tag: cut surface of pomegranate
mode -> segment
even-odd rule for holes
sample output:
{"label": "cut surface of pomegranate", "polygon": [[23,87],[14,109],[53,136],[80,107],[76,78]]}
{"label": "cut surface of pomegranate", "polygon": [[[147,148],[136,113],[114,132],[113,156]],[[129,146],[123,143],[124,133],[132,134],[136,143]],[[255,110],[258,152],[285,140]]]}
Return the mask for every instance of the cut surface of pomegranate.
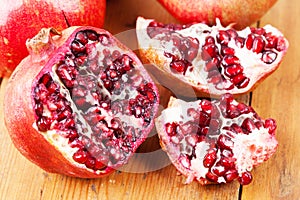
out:
{"label": "cut surface of pomegranate", "polygon": [[243,185],[249,184],[252,180],[251,170],[255,167],[267,160],[275,153],[278,143],[275,137],[276,123],[274,119],[263,119],[248,105],[235,101],[232,94],[223,94],[219,100],[211,100],[203,99],[191,102],[187,102],[173,97],[171,98],[168,106],[155,121],[162,148],[166,151],[171,161],[180,173],[187,177],[186,183],[190,183],[194,180],[198,181],[202,184],[219,183],[228,183],[234,180],[238,180]]}
{"label": "cut surface of pomegranate", "polygon": [[[217,20],[217,25],[210,27],[205,24],[197,23],[184,25],[172,24],[165,24],[149,19],[145,19],[140,16],[137,20],[137,35],[140,53],[142,60],[156,66],[159,72],[156,74],[158,81],[166,81],[162,83],[173,90],[176,90],[176,94],[188,96],[202,94],[220,95],[225,93],[238,94],[246,93],[254,89],[260,82],[277,69],[288,49],[288,42],[280,31],[268,24],[262,28],[255,28],[249,27],[240,31],[235,30],[229,26],[224,28]],[[185,87],[193,87],[193,94],[187,94]],[[172,81],[167,82],[165,77],[169,77]]]}
{"label": "cut surface of pomegranate", "polygon": [[39,34],[26,43],[31,54],[22,61],[10,79],[5,96],[4,107],[6,126],[14,144],[23,155],[47,171],[85,178],[99,177],[110,173],[127,162],[147,136],[154,124],[153,120],[158,109],[159,97],[156,86],[141,63],[133,52],[122,44],[106,30],[91,27],[71,27],[59,33],[52,29],[42,29]]}

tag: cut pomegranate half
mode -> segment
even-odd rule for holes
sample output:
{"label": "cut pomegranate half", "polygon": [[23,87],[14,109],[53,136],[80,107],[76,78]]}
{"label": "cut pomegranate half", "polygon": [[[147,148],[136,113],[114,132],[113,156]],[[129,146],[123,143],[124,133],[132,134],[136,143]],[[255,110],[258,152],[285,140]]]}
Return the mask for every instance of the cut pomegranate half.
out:
{"label": "cut pomegranate half", "polygon": [[39,166],[47,171],[85,178],[94,178],[106,175],[123,165],[127,163],[138,147],[144,141],[154,125],[154,118],[158,109],[159,101],[159,95],[155,84],[135,54],[121,43],[107,31],[93,27],[71,27],[59,33],[52,29],[42,29],[39,34],[27,42],[30,53],[18,66],[11,77],[7,87],[4,103],[5,122],[9,133],[15,145],[22,154]]}
{"label": "cut pomegranate half", "polygon": [[[145,63],[150,63],[157,67],[158,73],[154,73],[162,83],[178,95],[191,96],[203,94],[220,95],[225,93],[238,94],[246,93],[254,89],[257,84],[277,69],[288,48],[288,42],[280,31],[268,24],[262,28],[252,28],[248,27],[242,31],[237,31],[230,27],[223,27],[219,22],[214,26],[210,27],[205,24],[199,23],[185,25],[171,24],[165,24],[149,19],[145,19],[140,16],[137,20],[136,29],[140,53],[141,57]],[[186,87],[191,87],[195,90],[190,95]],[[174,84],[174,79],[179,80]]]}
{"label": "cut pomegranate half", "polygon": [[243,185],[249,184],[252,179],[251,170],[256,166],[269,159],[275,153],[278,143],[275,137],[276,122],[272,119],[261,119],[252,107],[245,105],[234,100],[232,94],[223,94],[219,100],[211,100],[203,99],[192,102],[188,102],[172,97],[168,106],[155,121],[162,148],[166,151],[171,161],[180,173],[187,177],[186,183],[190,183],[194,180],[198,181],[202,184],[217,183],[227,183],[236,179]]}

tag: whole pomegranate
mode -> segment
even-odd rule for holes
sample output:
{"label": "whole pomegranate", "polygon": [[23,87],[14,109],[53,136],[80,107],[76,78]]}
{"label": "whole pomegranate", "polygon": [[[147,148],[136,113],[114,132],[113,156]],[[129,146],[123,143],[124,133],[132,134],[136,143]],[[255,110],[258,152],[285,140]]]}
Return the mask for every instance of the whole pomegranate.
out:
{"label": "whole pomegranate", "polygon": [[155,121],[162,148],[166,151],[172,163],[174,164],[178,171],[187,177],[186,184],[194,180],[198,181],[202,184],[219,183],[228,183],[236,179],[243,185],[249,184],[252,180],[251,169],[267,160],[275,153],[278,143],[275,137],[276,123],[274,119],[261,119],[252,107],[245,105],[234,100],[232,94],[223,94],[219,100],[211,100],[203,99],[191,102],[186,102],[182,100],[172,97],[168,106]]}
{"label": "whole pomegranate", "polygon": [[60,31],[70,26],[86,26],[88,25],[100,28],[102,27],[104,23],[106,4],[106,0],[65,0],[63,1],[55,0],[1,0],[0,17],[0,77],[9,76],[23,58],[25,58],[28,54],[25,44],[26,40],[33,37],[41,28],[48,27],[56,27],[56,29]]}
{"label": "whole pomegranate", "polygon": [[27,41],[27,45],[30,55],[21,61],[8,82],[4,102],[4,114],[6,127],[16,148],[27,158],[45,170],[51,172],[65,174],[71,176],[87,178],[100,177],[109,173],[126,163],[147,136],[154,124],[153,120],[158,109],[159,97],[156,86],[134,53],[122,44],[107,31],[92,27],[68,27],[60,33],[51,28],[42,30],[33,38]]}
{"label": "whole pomegranate", "polygon": [[150,19],[146,19],[139,17],[137,21],[137,36],[141,58],[145,61],[156,66],[158,72],[153,74],[166,86],[171,89],[178,95],[191,96],[208,94],[213,95],[220,95],[226,93],[239,94],[246,93],[254,89],[260,82],[277,69],[288,49],[288,42],[280,31],[270,25],[259,28],[248,27],[240,31],[235,30],[231,27],[223,27],[218,20],[217,25],[211,27],[201,23],[197,23],[185,25],[173,24],[164,24]]}
{"label": "whole pomegranate", "polygon": [[215,23],[216,18],[219,18],[224,25],[228,25],[234,23],[235,28],[242,29],[254,23],[258,20],[275,4],[277,0],[228,0],[224,1],[218,0],[213,0],[209,1],[205,0],[158,0],[159,3],[166,8],[167,11],[180,21],[184,23],[199,22],[205,23],[211,25]]}

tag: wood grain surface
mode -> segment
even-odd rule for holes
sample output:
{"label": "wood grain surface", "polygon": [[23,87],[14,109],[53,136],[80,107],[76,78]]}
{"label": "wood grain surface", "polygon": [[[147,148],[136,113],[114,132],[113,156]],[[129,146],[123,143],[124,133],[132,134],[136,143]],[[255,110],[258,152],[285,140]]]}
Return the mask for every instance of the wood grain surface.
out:
{"label": "wood grain surface", "polygon": [[[130,167],[136,168],[154,169],[153,166],[162,165],[146,159],[132,160],[127,167],[107,177],[100,179],[79,179],[45,172],[24,158],[13,146],[4,125],[3,112],[3,97],[8,79],[3,79],[1,83],[0,100],[0,199],[5,200],[60,200],[92,199],[101,200],[116,200],[149,199],[158,200],[179,199],[236,200],[254,200],[258,199],[267,200],[297,200],[300,196],[300,136],[299,131],[300,123],[300,64],[299,60],[300,50],[300,5],[297,0],[279,0],[259,22],[260,27],[270,23],[281,30],[289,40],[290,44],[289,50],[279,69],[262,83],[252,94],[243,95],[240,100],[250,103],[263,118],[271,117],[276,119],[278,124],[277,136],[279,147],[276,153],[270,160],[253,170],[254,181],[249,185],[242,187],[236,182],[228,184],[202,186],[195,182],[184,186],[184,177],[178,175],[174,167],[170,165],[168,159],[161,153],[161,161],[157,160],[156,162],[164,162],[165,166],[152,170],[138,172],[130,169]],[[165,22],[177,22],[174,18],[170,15],[154,0],[108,0],[105,28],[113,34],[119,35],[126,31],[134,29],[137,16],[143,16],[147,18],[153,18]],[[150,136],[138,151],[144,153],[161,152],[155,130],[153,130]],[[165,106],[171,94],[166,88],[160,86],[161,106]],[[135,50],[136,44],[126,44]]]}

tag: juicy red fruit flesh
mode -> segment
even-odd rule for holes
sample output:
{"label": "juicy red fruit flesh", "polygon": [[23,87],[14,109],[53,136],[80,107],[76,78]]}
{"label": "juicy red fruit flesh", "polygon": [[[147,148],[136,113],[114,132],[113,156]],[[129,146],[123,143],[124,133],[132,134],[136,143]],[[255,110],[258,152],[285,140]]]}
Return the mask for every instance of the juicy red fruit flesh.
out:
{"label": "juicy red fruit flesh", "polygon": [[[73,160],[79,164],[83,164],[88,168],[94,170],[100,170],[106,167],[116,167],[125,163],[139,145],[138,141],[142,140],[143,130],[149,126],[155,114],[153,108],[154,104],[157,104],[158,98],[154,84],[148,80],[142,80],[139,70],[134,69],[136,64],[131,57],[117,48],[113,50],[114,40],[105,34],[99,34],[93,30],[78,30],[74,39],[69,46],[70,50],[52,67],[55,70],[42,73],[33,89],[34,105],[36,116],[36,128],[43,134],[49,131],[54,131],[67,140],[70,147],[74,149]],[[121,116],[130,116],[132,121],[123,120]]]}
{"label": "juicy red fruit flesh", "polygon": [[[176,152],[175,147],[179,152],[171,160],[177,160],[181,166],[187,170],[194,170],[193,163],[197,162],[201,162],[196,165],[198,170],[203,170],[198,165],[202,165],[205,169],[205,177],[196,177],[198,181],[207,184],[207,182],[218,183],[228,183],[234,180],[238,180],[243,185],[251,184],[252,176],[250,170],[255,166],[261,163],[260,159],[267,160],[274,152],[278,143],[275,141],[268,147],[264,147],[260,146],[260,138],[255,141],[259,143],[250,143],[248,148],[248,141],[252,140],[255,134],[261,134],[268,138],[266,142],[270,142],[270,138],[274,137],[274,133],[276,129],[276,123],[274,119],[268,119],[264,120],[260,118],[253,108],[243,103],[236,102],[231,94],[225,94],[218,100],[209,101],[204,99],[198,102],[197,107],[188,108],[187,110],[183,109],[183,113],[176,113],[181,116],[188,116],[188,121],[183,117],[178,121],[170,121],[162,125],[167,136],[160,136],[166,148],[166,152]],[[253,159],[253,164],[247,167],[239,166],[243,163],[248,163],[247,159]],[[244,158],[241,163],[241,155],[248,155],[253,154],[251,158]],[[266,148],[267,155],[259,155],[263,148]],[[249,151],[249,153],[239,155],[240,152]],[[202,150],[196,150],[202,145]],[[175,115],[175,113],[169,113],[169,115]],[[200,156],[197,151],[202,152]],[[254,153],[259,152],[256,156]],[[193,140],[190,139],[192,136]]]}

